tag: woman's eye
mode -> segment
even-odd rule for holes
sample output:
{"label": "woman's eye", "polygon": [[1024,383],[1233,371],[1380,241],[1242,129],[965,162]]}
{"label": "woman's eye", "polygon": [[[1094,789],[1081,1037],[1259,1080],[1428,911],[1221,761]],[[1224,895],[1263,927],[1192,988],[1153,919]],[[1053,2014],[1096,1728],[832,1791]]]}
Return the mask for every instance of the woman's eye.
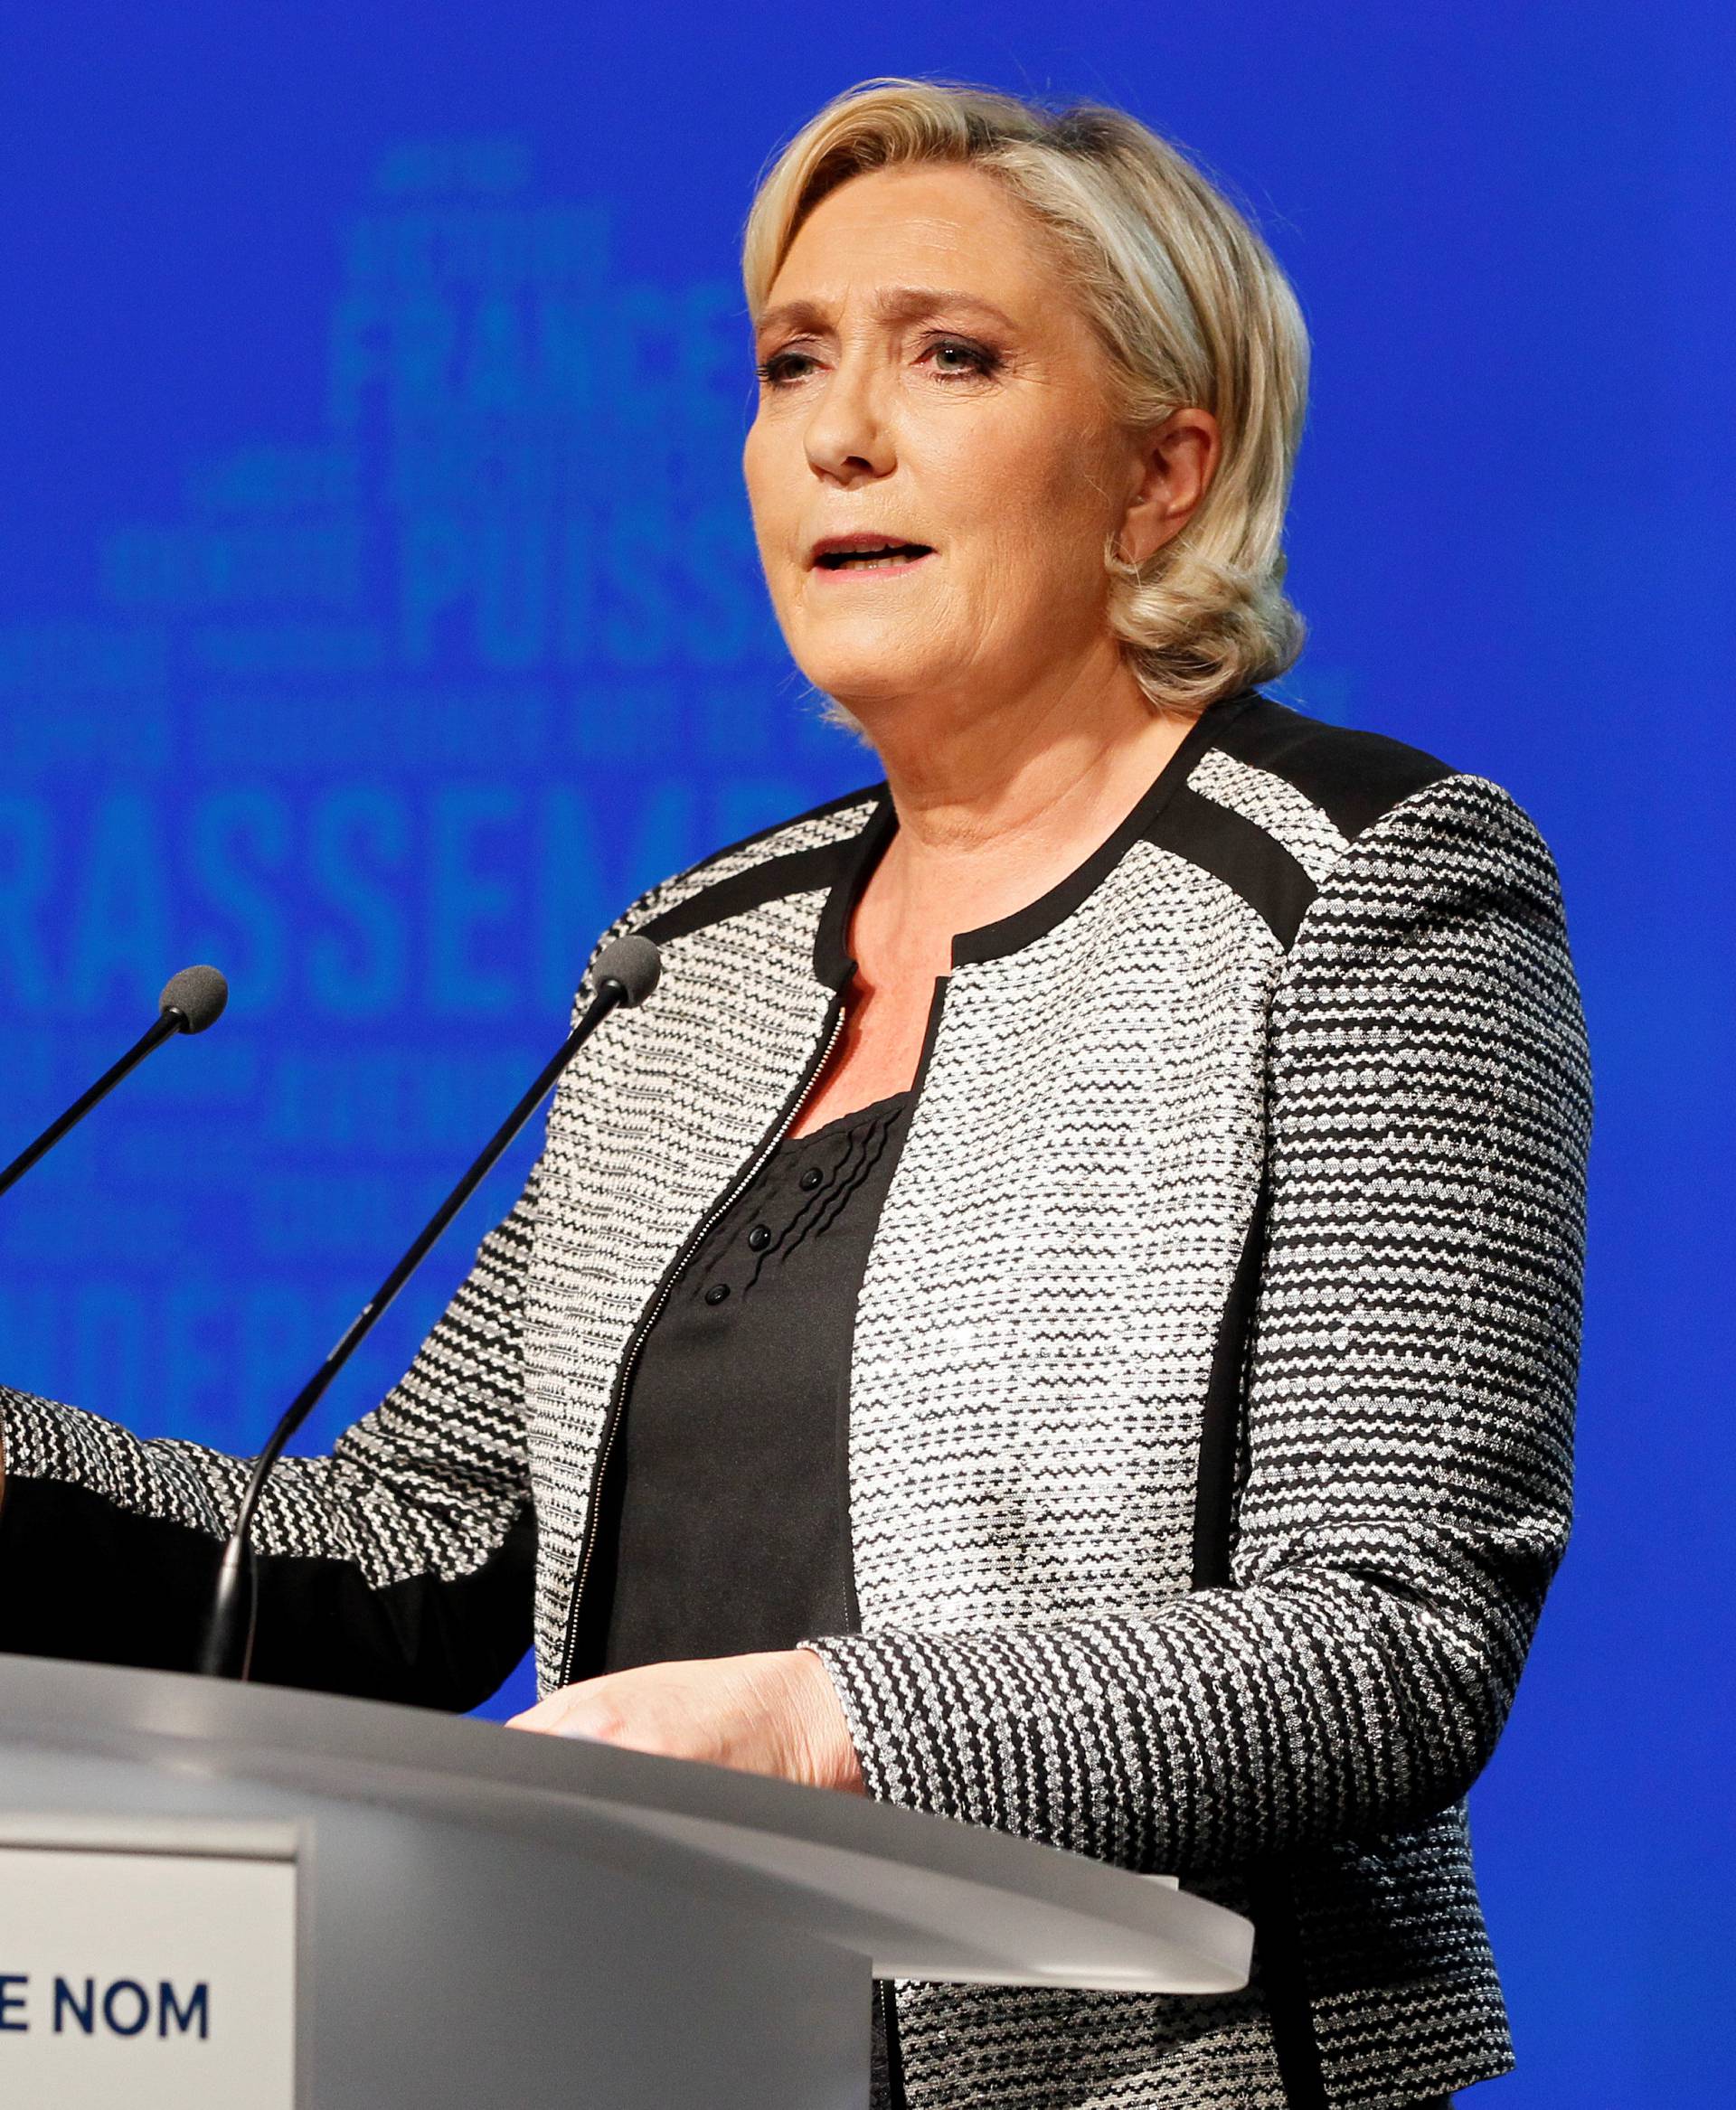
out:
{"label": "woman's eye", "polygon": [[[944,338],[931,341],[921,351],[919,363],[928,364],[942,378],[982,377],[991,374],[1002,364],[999,355],[987,348],[965,340]],[[772,353],[756,365],[756,372],[762,385],[773,389],[788,387],[806,380],[820,364],[815,355],[793,348]]]}
{"label": "woman's eye", "polygon": [[774,354],[758,364],[757,372],[763,384],[775,387],[803,379],[816,363],[810,355],[787,350]]}
{"label": "woman's eye", "polygon": [[948,338],[934,341],[924,355],[931,360],[937,372],[943,375],[986,375],[994,372],[999,363],[998,356],[985,347],[961,340]]}

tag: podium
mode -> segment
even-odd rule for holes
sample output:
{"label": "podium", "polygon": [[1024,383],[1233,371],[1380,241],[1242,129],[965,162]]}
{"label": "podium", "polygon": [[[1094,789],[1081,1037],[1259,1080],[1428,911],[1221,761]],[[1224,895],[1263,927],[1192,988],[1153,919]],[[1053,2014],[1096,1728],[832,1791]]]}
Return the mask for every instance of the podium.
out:
{"label": "podium", "polygon": [[1252,1936],[1245,1919],[1167,1884],[975,1826],[755,1776],[392,1706],[168,1674],[0,1656],[0,2100],[52,2110],[108,2103],[193,2110],[480,2110],[526,2103],[609,2110],[864,2110],[873,1976],[1207,1994],[1245,1983]]}

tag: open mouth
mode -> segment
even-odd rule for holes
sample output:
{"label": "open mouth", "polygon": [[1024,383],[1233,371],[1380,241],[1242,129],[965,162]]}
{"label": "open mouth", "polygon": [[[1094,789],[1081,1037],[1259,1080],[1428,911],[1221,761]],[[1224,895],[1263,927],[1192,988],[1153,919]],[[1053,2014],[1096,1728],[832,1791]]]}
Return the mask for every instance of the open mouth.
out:
{"label": "open mouth", "polygon": [[907,566],[932,553],[931,546],[887,538],[861,537],[821,546],[816,556],[816,566],[830,570],[859,570]]}

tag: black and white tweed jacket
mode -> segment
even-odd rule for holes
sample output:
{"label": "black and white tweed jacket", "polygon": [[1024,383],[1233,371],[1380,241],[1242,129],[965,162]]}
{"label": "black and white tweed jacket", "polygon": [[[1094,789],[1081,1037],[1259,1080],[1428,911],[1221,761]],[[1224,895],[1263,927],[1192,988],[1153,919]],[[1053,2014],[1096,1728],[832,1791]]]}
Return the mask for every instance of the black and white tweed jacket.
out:
{"label": "black and white tweed jacket", "polygon": [[[1214,705],[1123,827],[1071,878],[1019,915],[961,937],[935,1000],[912,1119],[861,1289],[852,1375],[848,1492],[859,1630],[814,1640],[842,1699],[872,1794],[1181,1879],[1257,1917],[1257,1980],[1245,1994],[1208,2001],[907,1983],[895,1989],[896,2045],[912,2110],[1274,2110],[1278,2105],[1399,2105],[1504,2070],[1510,2048],[1474,1884],[1461,1797],[1495,1747],[1567,1527],[1589,1094],[1582,1031],[1552,861],[1506,794],[1392,741],[1325,727],[1254,694]],[[620,919],[664,947],[665,981],[644,1012],[613,1017],[560,1088],[536,1173],[398,1389],[325,1457],[288,1463],[262,1515],[261,1675],[452,1707],[475,1703],[516,1659],[532,1611],[544,1688],[567,1675],[592,1506],[639,1340],[701,1229],[789,1124],[839,1029],[850,905],[894,821],[878,788],[777,826],[655,889]],[[147,1663],[182,1663],[243,1468],[184,1442],[141,1442],[93,1415],[0,1393],[10,1485],[0,1531],[0,1646]]]}

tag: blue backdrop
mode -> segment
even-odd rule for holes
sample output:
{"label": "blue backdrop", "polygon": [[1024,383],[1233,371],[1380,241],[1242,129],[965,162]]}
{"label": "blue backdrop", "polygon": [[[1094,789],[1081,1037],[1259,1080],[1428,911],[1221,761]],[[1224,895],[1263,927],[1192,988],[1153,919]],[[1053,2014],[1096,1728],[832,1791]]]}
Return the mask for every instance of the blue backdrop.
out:
{"label": "blue backdrop", "polygon": [[[1732,429],[1727,410],[1730,32],[1721,6],[1222,0],[1213,7],[998,5],[971,27],[954,11],[720,10],[300,0],[291,8],[36,1],[0,26],[0,1157],[8,1154],[146,1022],[171,967],[210,957],[232,975],[232,1014],[209,1040],[171,1047],[0,1216],[0,1371],[139,1425],[248,1448],[554,1041],[592,934],[643,883],[722,841],[873,775],[871,758],[818,723],[762,607],[735,462],[751,391],[733,243],[761,159],[829,92],[875,71],[929,71],[1121,101],[1194,149],[1249,201],[1297,281],[1317,342],[1317,390],[1294,512],[1292,582],[1314,640],[1285,692],[1319,714],[1396,733],[1505,783],[1536,816],[1561,861],[1599,1084],[1579,1531],[1505,1743],[1475,1799],[1481,1874],[1514,2011],[1521,2073],[1485,2092],[1514,2108],[1714,2105],[1728,2098],[1730,1422],[1722,1370],[1731,975],[1720,826],[1729,810]],[[481,1202],[332,1402],[327,1435],[395,1377],[489,1218]]]}

